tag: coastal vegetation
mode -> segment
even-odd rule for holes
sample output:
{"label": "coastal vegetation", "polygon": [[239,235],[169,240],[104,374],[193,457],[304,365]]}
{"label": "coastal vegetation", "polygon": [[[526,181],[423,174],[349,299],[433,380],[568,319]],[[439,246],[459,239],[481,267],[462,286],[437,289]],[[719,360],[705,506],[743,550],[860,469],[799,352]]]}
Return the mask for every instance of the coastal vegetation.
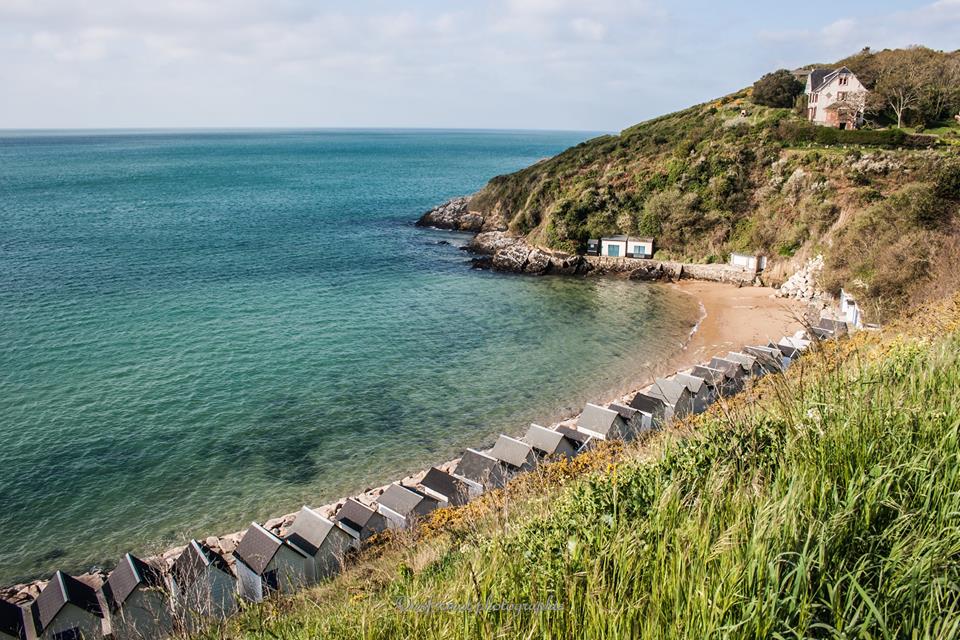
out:
{"label": "coastal vegetation", "polygon": [[960,297],[923,309],[880,332],[862,332],[847,341],[828,343],[781,376],[766,377],[747,394],[635,446],[614,444],[570,461],[550,465],[462,509],[437,511],[417,532],[384,540],[371,548],[339,578],[289,599],[278,599],[248,608],[236,619],[208,633],[210,637],[338,638],[633,637],[799,637],[948,638],[960,633],[960,422]]}
{"label": "coastal vegetation", "polygon": [[960,110],[959,55],[916,48],[877,52],[865,51],[829,66],[849,66],[871,89],[867,129],[845,131],[812,126],[785,99],[797,90],[780,71],[761,79],[755,87],[633,126],[616,135],[601,136],[513,174],[496,177],[474,197],[471,207],[538,245],[570,252],[582,251],[588,238],[623,233],[656,237],[657,258],[709,263],[723,261],[732,252],[765,253],[784,267],[771,269],[768,277],[784,276],[806,259],[821,252],[826,258],[823,280],[832,294],[842,286],[862,299],[869,317],[885,321],[905,305],[926,300],[958,285],[952,264],[957,258],[957,196],[952,186],[960,169],[960,125],[951,116]]}

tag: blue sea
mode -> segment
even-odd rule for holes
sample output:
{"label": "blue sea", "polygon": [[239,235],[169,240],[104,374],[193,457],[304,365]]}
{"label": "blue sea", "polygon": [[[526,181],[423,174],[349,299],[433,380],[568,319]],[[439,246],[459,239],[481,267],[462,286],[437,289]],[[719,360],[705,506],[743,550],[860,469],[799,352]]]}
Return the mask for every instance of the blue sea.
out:
{"label": "blue sea", "polygon": [[590,133],[449,131],[319,130],[289,131],[0,132],[0,582],[96,567],[110,568],[126,550],[147,555],[190,538],[225,533],[308,504],[319,505],[459,455],[465,447],[489,445],[499,432],[522,433],[529,422],[548,423],[628,384],[680,349],[699,313],[695,300],[668,287],[597,278],[522,277],[470,270],[462,234],[413,227],[421,212],[450,197],[473,192],[495,175],[514,171],[590,137]]}

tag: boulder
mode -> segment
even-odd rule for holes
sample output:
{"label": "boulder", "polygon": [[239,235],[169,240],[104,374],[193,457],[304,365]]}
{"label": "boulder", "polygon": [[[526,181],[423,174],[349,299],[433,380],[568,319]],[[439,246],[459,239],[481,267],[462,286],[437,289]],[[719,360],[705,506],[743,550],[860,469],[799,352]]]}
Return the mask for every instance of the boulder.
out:
{"label": "boulder", "polygon": [[515,272],[522,272],[526,264],[528,257],[531,252],[530,248],[524,243],[515,243],[508,247],[497,251],[494,255],[492,261],[493,268],[498,271]]}
{"label": "boulder", "polygon": [[458,197],[443,203],[424,213],[417,222],[417,226],[424,226],[463,231],[480,231],[484,225],[484,216],[478,212],[469,210],[470,197]]}
{"label": "boulder", "polygon": [[533,248],[528,254],[524,268],[525,273],[538,274],[543,274],[550,270],[552,263],[552,258],[550,254],[540,249]]}

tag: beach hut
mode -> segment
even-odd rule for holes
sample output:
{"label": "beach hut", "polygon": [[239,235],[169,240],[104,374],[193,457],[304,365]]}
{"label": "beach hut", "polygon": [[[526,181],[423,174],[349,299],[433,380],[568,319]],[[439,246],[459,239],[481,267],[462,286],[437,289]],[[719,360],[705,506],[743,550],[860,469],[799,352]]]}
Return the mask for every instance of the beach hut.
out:
{"label": "beach hut", "polygon": [[743,389],[748,371],[741,363],[726,358],[714,357],[709,362],[708,367],[721,370],[730,382],[730,386],[732,393],[736,393]]}
{"label": "beach hut", "polygon": [[745,354],[755,357],[766,373],[779,373],[784,370],[783,355],[779,349],[762,346],[745,346],[743,350]]}
{"label": "beach hut", "polygon": [[843,289],[841,287],[840,296],[840,311],[845,322],[856,329],[860,329],[863,325],[862,314],[856,299]]}
{"label": "beach hut", "polygon": [[654,243],[653,238],[647,237],[632,237],[625,235],[615,235],[617,236],[604,237],[600,239],[600,255],[611,257],[652,258],[654,250]]}
{"label": "beach hut", "polygon": [[651,421],[653,429],[659,429],[666,422],[668,413],[668,407],[662,398],[656,397],[649,395],[642,390],[634,395],[629,404],[631,408],[637,409],[651,416]]}
{"label": "beach hut", "polygon": [[558,425],[555,429],[555,431],[571,442],[575,447],[578,454],[588,450],[593,446],[594,438],[588,433],[582,432],[572,427],[565,425]]}
{"label": "beach hut", "polygon": [[512,472],[520,472],[532,470],[537,465],[537,457],[530,444],[505,435],[500,435],[491,451],[490,455],[503,463]]}
{"label": "beach hut", "polygon": [[756,273],[764,270],[766,265],[767,260],[765,256],[745,254],[735,253],[730,253],[729,263],[733,266],[738,267],[744,270]]}
{"label": "beach hut", "polygon": [[825,317],[820,319],[817,327],[831,332],[834,337],[837,337],[847,335],[848,331],[848,327],[845,321],[828,318]]}
{"label": "beach hut", "polygon": [[173,633],[173,619],[169,594],[165,578],[161,570],[157,567],[149,564],[128,552],[109,576],[102,589],[105,599],[110,611],[111,635],[118,640],[135,640],[141,638],[165,637]]}
{"label": "beach hut", "polygon": [[345,557],[350,550],[360,546],[353,534],[340,522],[335,522],[323,516],[309,507],[304,505],[286,532],[286,541],[307,555],[310,560],[307,564],[307,582],[317,582],[339,573],[343,566]]}
{"label": "beach hut", "polygon": [[170,573],[170,588],[173,598],[175,619],[187,633],[191,633],[199,627],[202,620],[209,618],[223,619],[233,614],[237,609],[237,582],[229,565],[224,557],[196,539],[190,541],[184,550],[173,563]]}
{"label": "beach hut", "polygon": [[684,384],[672,379],[656,377],[653,385],[644,390],[646,394],[652,397],[661,399],[667,407],[665,414],[665,420],[681,419],[693,412],[693,397],[689,390]]}
{"label": "beach hut", "polygon": [[724,371],[704,365],[697,365],[686,371],[687,374],[704,380],[710,389],[711,395],[711,403],[722,397],[726,397],[736,392],[736,381],[729,378]]}
{"label": "beach hut", "polygon": [[575,456],[580,444],[567,438],[561,433],[536,424],[531,424],[524,438],[538,454],[545,457],[567,458]]}
{"label": "beach hut", "polygon": [[629,434],[626,423],[616,411],[593,404],[588,403],[578,419],[577,430],[586,433],[600,440],[615,439],[625,439]]}
{"label": "beach hut", "polygon": [[239,594],[251,602],[260,602],[272,592],[291,593],[306,585],[309,559],[305,553],[277,536],[254,521],[244,534],[234,554],[239,582]]}
{"label": "beach hut", "polygon": [[616,411],[627,424],[627,432],[632,439],[653,429],[654,425],[653,415],[651,413],[632,407],[618,403],[612,403],[608,405],[608,409]]}
{"label": "beach hut", "polygon": [[724,357],[728,360],[739,363],[747,374],[756,377],[764,375],[766,371],[760,362],[755,357],[742,352],[730,352]]}
{"label": "beach hut", "polygon": [[104,613],[94,588],[58,570],[30,606],[36,639],[41,640],[89,640],[102,637]]}
{"label": "beach hut", "polygon": [[771,349],[777,349],[782,355],[782,363],[784,369],[792,364],[792,362],[799,357],[800,351],[792,346],[779,344],[770,341],[767,346]]}
{"label": "beach hut", "polygon": [[26,617],[24,609],[16,604],[0,599],[0,640],[27,640],[27,630]]}
{"label": "beach hut", "polygon": [[481,485],[485,490],[502,487],[507,479],[506,471],[501,463],[497,459],[473,449],[467,449],[454,471],[454,475],[456,475]]}
{"label": "beach hut", "polygon": [[376,500],[378,510],[387,520],[388,528],[402,529],[411,526],[416,519],[427,515],[439,506],[439,501],[413,488],[402,486],[397,483],[392,483]]}
{"label": "beach hut", "polygon": [[811,341],[804,336],[806,335],[804,331],[799,331],[793,336],[785,336],[780,339],[777,346],[788,346],[798,351],[798,354],[808,350],[811,343]]}
{"label": "beach hut", "polygon": [[673,377],[676,382],[684,385],[690,393],[692,398],[692,411],[695,413],[701,413],[707,409],[714,399],[714,393],[712,388],[704,378],[685,373],[678,373]]}
{"label": "beach hut", "polygon": [[599,256],[600,254],[600,240],[592,238],[587,241],[586,255]]}
{"label": "beach hut", "polygon": [[461,506],[465,504],[471,499],[481,494],[483,490],[481,485],[456,476],[446,472],[436,467],[432,467],[425,475],[419,484],[423,492],[438,500],[444,506]]}
{"label": "beach hut", "polygon": [[374,508],[364,504],[353,498],[348,498],[334,517],[334,521],[341,523],[354,537],[356,542],[361,543],[370,537],[387,529],[387,519]]}

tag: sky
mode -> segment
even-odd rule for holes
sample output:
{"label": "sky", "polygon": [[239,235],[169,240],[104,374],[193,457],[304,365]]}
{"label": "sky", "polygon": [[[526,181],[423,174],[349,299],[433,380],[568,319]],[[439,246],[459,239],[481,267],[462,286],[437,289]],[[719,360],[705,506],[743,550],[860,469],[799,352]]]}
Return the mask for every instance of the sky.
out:
{"label": "sky", "polygon": [[876,49],[921,44],[946,51],[960,47],[960,0],[913,1],[909,0],[806,0],[802,3],[662,0],[410,0],[0,0],[0,128],[382,127],[533,129],[616,131],[643,120],[736,91],[770,70],[836,60],[868,46]]}

